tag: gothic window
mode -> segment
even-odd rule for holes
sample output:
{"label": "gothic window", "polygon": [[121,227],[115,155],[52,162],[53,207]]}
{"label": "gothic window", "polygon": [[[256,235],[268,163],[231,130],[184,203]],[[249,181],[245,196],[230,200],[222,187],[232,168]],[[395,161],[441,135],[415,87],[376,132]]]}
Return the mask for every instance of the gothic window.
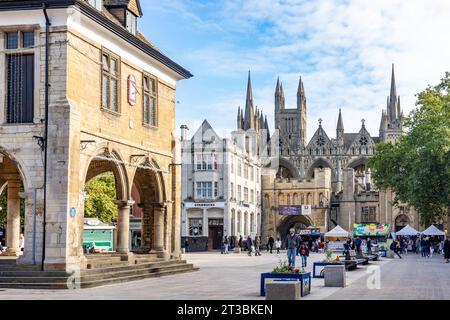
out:
{"label": "gothic window", "polygon": [[192,236],[201,236],[203,233],[202,228],[203,230],[203,221],[202,219],[194,218],[196,219],[190,218],[189,221],[189,235]]}
{"label": "gothic window", "polygon": [[301,194],[301,204],[303,205],[305,201],[305,197],[304,194]]}
{"label": "gothic window", "polygon": [[361,145],[365,145],[364,146],[368,144],[368,140],[367,137],[363,136],[362,136],[359,141]]}
{"label": "gothic window", "polygon": [[291,198],[289,194],[287,196],[287,205],[291,205],[291,200],[290,202]]}
{"label": "gothic window", "polygon": [[322,146],[325,144],[325,140],[323,136],[319,136],[317,139],[317,145]]}

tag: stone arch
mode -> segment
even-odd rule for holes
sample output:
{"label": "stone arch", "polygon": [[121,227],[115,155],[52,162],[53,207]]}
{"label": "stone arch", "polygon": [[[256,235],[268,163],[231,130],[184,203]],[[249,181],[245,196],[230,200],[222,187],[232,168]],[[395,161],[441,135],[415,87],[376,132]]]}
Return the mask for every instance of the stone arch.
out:
{"label": "stone arch", "polygon": [[402,214],[398,214],[395,219],[395,232],[397,232],[407,225],[410,224],[410,219],[406,214],[400,213]]}
{"label": "stone arch", "polygon": [[267,194],[265,194],[264,197],[264,207],[266,208],[270,208],[270,196]]}
{"label": "stone arch", "polygon": [[[137,162],[138,166],[132,171],[132,179],[130,184],[138,190],[140,201],[137,205],[142,209],[141,225],[141,236],[142,240],[141,247],[136,250],[141,253],[146,253],[154,251],[160,252],[165,250],[169,250],[167,239],[168,217],[166,203],[165,186],[161,171],[156,161],[150,159],[146,157],[140,162]],[[169,245],[175,245],[173,243]]]}
{"label": "stone arch", "polygon": [[284,243],[284,240],[289,231],[289,229],[293,227],[297,224],[301,224],[305,227],[313,226],[313,222],[310,217],[303,215],[299,215],[295,216],[283,216],[281,220],[280,220],[278,224],[277,231]]}
{"label": "stone arch", "polygon": [[299,205],[299,198],[297,193],[295,193],[293,194],[292,203],[294,205]]}
{"label": "stone arch", "polygon": [[116,194],[117,200],[126,200],[130,199],[131,193],[131,188],[128,181],[128,175],[122,158],[119,151],[114,149],[109,152],[107,147],[100,147],[94,154],[87,163],[83,177],[85,177],[85,183],[89,182],[93,178],[103,173],[112,172],[114,175],[116,187]]}
{"label": "stone arch", "polygon": [[314,169],[319,168],[330,168],[332,173],[332,177],[334,177],[334,171],[333,166],[328,159],[321,157],[317,159],[312,163],[307,171],[307,177],[310,178],[314,178]]}
{"label": "stone arch", "polygon": [[[24,203],[22,198],[21,191],[22,186],[25,194],[29,194],[31,190],[30,182],[31,178],[26,175],[25,167],[21,161],[13,154],[0,147],[0,155],[1,159],[0,164],[0,194],[4,192],[7,187],[8,191],[7,200],[7,206],[1,209],[6,213],[6,239],[7,255],[18,256],[21,254],[20,241],[20,233],[29,234],[30,220],[33,216],[31,207],[33,197],[27,195]],[[28,254],[30,251],[28,246],[24,243],[24,254]],[[24,230],[22,229],[21,220],[22,213],[24,218]],[[24,204],[24,210],[22,211],[22,204]]]}
{"label": "stone arch", "polygon": [[242,214],[240,210],[238,210],[237,213],[237,233],[242,236],[243,236],[242,223]]}
{"label": "stone arch", "polygon": [[281,191],[278,195],[278,205],[284,205],[285,203],[285,198],[283,193]]}
{"label": "stone arch", "polygon": [[[279,158],[279,171],[278,169],[277,176],[293,179],[298,179],[300,178],[299,173],[296,167],[289,161],[283,158]],[[282,170],[280,170],[281,167]]]}
{"label": "stone arch", "polygon": [[352,168],[356,171],[367,170],[368,160],[368,158],[366,157],[359,157],[355,159],[353,159],[347,164],[346,168]]}

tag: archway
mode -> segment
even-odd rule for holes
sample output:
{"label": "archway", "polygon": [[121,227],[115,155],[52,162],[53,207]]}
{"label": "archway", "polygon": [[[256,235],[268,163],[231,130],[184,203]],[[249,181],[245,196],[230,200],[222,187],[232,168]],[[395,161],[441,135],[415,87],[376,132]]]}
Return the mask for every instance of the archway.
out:
{"label": "archway", "polygon": [[283,158],[279,158],[279,165],[277,174],[277,178],[294,179],[299,179],[299,174],[297,169],[292,163],[287,160]]}
{"label": "archway", "polygon": [[307,172],[307,177],[312,179],[313,177],[314,179],[314,169],[318,168],[321,169],[326,168],[330,168],[332,173],[332,178],[334,178],[334,172],[332,164],[326,159],[324,158],[319,158],[312,163]]}
{"label": "archway", "polygon": [[313,225],[313,224],[312,220],[308,217],[303,215],[298,215],[294,216],[288,216],[279,222],[279,224],[277,228],[277,231],[281,238],[283,242],[289,232],[289,229],[294,228],[296,228],[296,231],[301,228],[305,228]]}
{"label": "archway", "polygon": [[395,219],[395,232],[397,232],[401,230],[404,227],[409,224],[410,224],[410,221],[409,217],[404,214],[399,214]]}
{"label": "archway", "polygon": [[348,163],[347,168],[353,168],[355,172],[356,173],[364,173],[368,168],[367,163],[368,165],[368,159],[365,157],[360,157],[353,160]]}
{"label": "archway", "polygon": [[157,164],[147,159],[136,169],[134,176],[132,186],[136,188],[138,191],[140,201],[137,205],[142,209],[141,224],[141,242],[140,247],[134,250],[138,253],[152,253],[150,252],[161,253],[167,251],[167,235],[165,230],[168,225],[163,182],[161,175],[157,170],[158,168]]}
{"label": "archway", "polygon": [[2,244],[8,248],[3,255],[14,256],[20,256],[25,247],[25,239],[23,235],[25,227],[25,211],[26,209],[25,200],[20,198],[20,193],[24,191],[25,185],[19,164],[14,160],[5,152],[0,152],[0,230],[1,228],[0,240]]}
{"label": "archway", "polygon": [[[128,232],[129,228],[130,202],[130,189],[128,182],[127,173],[121,157],[117,151],[109,152],[107,148],[101,148],[90,161],[85,176],[85,182],[84,191],[87,196],[85,201],[84,214],[85,218],[90,217],[97,218],[102,222],[107,224],[117,222],[117,245],[115,250],[120,253],[127,253],[129,250],[129,241]],[[83,246],[95,246],[95,236],[93,240],[82,242]],[[125,235],[125,229],[127,234]]]}

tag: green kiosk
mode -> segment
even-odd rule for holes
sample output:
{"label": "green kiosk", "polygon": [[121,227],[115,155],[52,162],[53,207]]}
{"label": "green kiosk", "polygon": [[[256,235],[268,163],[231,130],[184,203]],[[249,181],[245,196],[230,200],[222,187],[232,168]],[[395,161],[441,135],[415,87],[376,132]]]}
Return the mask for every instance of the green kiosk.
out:
{"label": "green kiosk", "polygon": [[103,223],[99,220],[95,218],[84,218],[83,243],[83,247],[94,248],[94,252],[110,252],[114,250],[114,231],[116,227],[112,225],[108,225]]}

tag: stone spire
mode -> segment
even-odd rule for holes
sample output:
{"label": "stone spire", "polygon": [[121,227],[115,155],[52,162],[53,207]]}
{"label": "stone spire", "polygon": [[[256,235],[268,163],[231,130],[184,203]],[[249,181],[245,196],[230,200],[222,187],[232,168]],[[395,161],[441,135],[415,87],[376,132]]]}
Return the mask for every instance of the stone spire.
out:
{"label": "stone spire", "polygon": [[237,127],[238,131],[240,129],[242,129],[242,125],[241,112],[240,106],[238,107],[237,118]]}
{"label": "stone spire", "polygon": [[281,82],[280,87],[280,109],[285,109],[285,96],[283,86]]}
{"label": "stone spire", "polygon": [[297,109],[301,109],[306,108],[306,99],[305,92],[302,80],[300,75],[300,77],[298,86],[297,97]]}
{"label": "stone spire", "polygon": [[246,102],[245,111],[244,126],[244,130],[248,130],[249,129],[254,128],[254,111],[253,104],[252,89],[250,72],[249,70],[248,77],[247,91]]}
{"label": "stone spire", "polygon": [[339,109],[339,113],[337,125],[336,132],[336,137],[339,145],[343,145],[344,139],[344,127],[342,118],[341,109]]}
{"label": "stone spire", "polygon": [[397,102],[398,102],[397,97],[396,84],[395,79],[394,64],[392,64],[391,85],[390,91],[390,95],[388,99],[388,108],[387,113],[390,121],[395,121],[398,117],[399,116]]}

